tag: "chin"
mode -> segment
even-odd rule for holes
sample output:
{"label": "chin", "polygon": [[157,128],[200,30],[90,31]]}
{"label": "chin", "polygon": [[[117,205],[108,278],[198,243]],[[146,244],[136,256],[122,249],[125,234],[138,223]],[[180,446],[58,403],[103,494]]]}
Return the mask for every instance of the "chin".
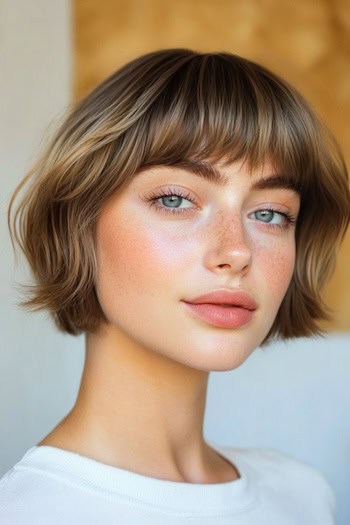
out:
{"label": "chin", "polygon": [[210,348],[203,348],[199,349],[194,353],[188,353],[189,358],[182,360],[183,364],[192,368],[208,372],[215,371],[229,371],[237,368],[244,363],[247,359],[254,351],[258,345],[251,345],[247,346],[243,344],[234,343],[230,345],[218,343]]}

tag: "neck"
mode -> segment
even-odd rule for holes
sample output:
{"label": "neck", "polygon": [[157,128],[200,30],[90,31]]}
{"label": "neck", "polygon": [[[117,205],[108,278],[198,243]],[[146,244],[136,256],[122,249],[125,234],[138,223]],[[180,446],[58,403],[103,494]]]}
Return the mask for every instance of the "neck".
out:
{"label": "neck", "polygon": [[[55,430],[58,443],[63,443],[63,447],[105,463],[153,477],[178,481],[190,480],[197,483],[212,482],[219,476],[232,480],[232,468],[207,445],[203,438],[203,425],[209,372],[188,367],[156,352],[146,348],[131,340],[114,326],[107,325],[97,334],[87,334],[86,339],[86,356],[84,369],[76,403],[72,410]],[[49,435],[41,444],[51,444]],[[69,448],[66,444],[69,435]]]}

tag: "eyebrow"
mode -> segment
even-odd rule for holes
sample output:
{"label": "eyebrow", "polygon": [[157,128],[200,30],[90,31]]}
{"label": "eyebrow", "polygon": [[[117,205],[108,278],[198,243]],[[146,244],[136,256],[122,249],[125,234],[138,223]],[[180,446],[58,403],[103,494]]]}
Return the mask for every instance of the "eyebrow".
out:
{"label": "eyebrow", "polygon": [[[185,160],[179,162],[173,163],[169,166],[173,167],[177,167],[185,170],[199,177],[209,181],[220,187],[225,187],[231,178],[222,174],[217,168],[205,161],[199,161]],[[290,189],[300,194],[300,183],[294,177],[279,173],[276,173],[269,176],[261,178],[253,183],[251,187],[252,190],[260,190],[278,188]]]}

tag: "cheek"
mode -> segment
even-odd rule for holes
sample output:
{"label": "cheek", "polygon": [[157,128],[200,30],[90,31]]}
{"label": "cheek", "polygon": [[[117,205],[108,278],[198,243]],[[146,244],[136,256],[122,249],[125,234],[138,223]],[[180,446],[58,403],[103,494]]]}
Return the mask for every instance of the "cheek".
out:
{"label": "cheek", "polygon": [[[101,218],[96,230],[98,271],[97,288],[99,294],[103,294],[104,300],[116,290],[122,292],[124,297],[137,294],[138,296],[142,295],[159,293],[168,287],[176,275],[181,274],[184,263],[186,249],[179,241],[179,239],[170,233],[154,229],[143,220],[138,222],[137,218],[120,221],[116,215],[105,219]],[[118,228],[113,227],[118,223]]]}
{"label": "cheek", "polygon": [[292,238],[289,242],[272,244],[268,249],[261,246],[258,250],[257,257],[257,261],[261,280],[265,283],[265,288],[274,296],[282,299],[288,287],[293,274],[295,263],[295,244]]}

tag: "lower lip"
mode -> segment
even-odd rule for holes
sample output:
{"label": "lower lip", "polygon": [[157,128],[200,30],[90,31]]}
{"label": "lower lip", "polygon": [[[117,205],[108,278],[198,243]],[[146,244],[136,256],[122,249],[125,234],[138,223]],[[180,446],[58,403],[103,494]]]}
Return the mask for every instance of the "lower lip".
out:
{"label": "lower lip", "polygon": [[185,303],[190,309],[193,312],[199,317],[214,326],[226,328],[233,328],[245,325],[251,321],[254,311],[246,309],[242,307],[234,306],[226,307],[218,305],[205,303],[201,304],[186,303]]}

